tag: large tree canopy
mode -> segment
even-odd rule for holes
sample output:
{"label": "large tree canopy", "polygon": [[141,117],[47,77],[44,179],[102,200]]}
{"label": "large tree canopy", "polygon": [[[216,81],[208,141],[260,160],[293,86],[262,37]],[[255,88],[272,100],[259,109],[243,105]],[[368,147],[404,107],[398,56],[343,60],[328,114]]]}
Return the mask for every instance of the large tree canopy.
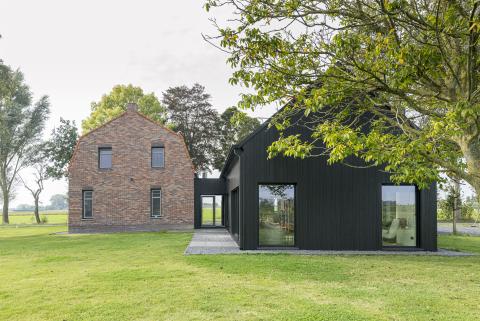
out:
{"label": "large tree canopy", "polygon": [[8,210],[13,190],[19,177],[18,175],[21,170],[32,163],[37,153],[44,126],[49,113],[49,103],[46,96],[40,98],[38,102],[32,105],[32,94],[29,88],[24,81],[23,74],[17,70],[13,70],[9,67],[0,63],[0,189],[2,190],[3,202],[3,223],[9,223]]}
{"label": "large tree canopy", "polygon": [[237,143],[254,131],[260,125],[260,121],[258,119],[250,117],[245,113],[239,110],[235,107],[229,107],[220,116],[218,123],[219,138],[219,149],[214,158],[214,167],[218,170],[222,169],[231,147],[236,143]]}
{"label": "large tree canopy", "polygon": [[254,89],[253,93],[244,95],[239,105],[247,109],[275,102],[290,103],[275,123],[282,133],[290,124],[291,113],[301,113],[309,116],[312,122],[307,125],[313,129],[311,139],[303,140],[298,136],[284,135],[269,148],[271,156],[281,153],[302,158],[318,154],[326,154],[331,162],[343,162],[349,156],[354,155],[373,165],[385,165],[396,182],[416,183],[421,187],[441,178],[442,172],[464,179],[480,193],[480,116],[479,55],[480,1],[416,0],[292,0],[287,1],[265,0],[210,0],[206,2],[207,11],[219,6],[231,8],[233,25],[225,27],[218,24],[220,45],[231,54],[228,61],[234,69],[231,83],[240,83]]}
{"label": "large tree canopy", "polygon": [[218,135],[217,128],[219,119],[218,114],[212,106],[210,102],[210,95],[205,92],[205,88],[199,84],[195,84],[191,87],[184,86],[172,87],[164,91],[162,102],[167,107],[169,124],[173,126],[173,129],[181,133],[184,137],[187,148],[195,168],[196,172],[205,171],[209,171],[213,164],[215,156],[218,150]]}
{"label": "large tree canopy", "polygon": [[166,113],[165,109],[157,98],[154,93],[145,94],[141,88],[130,85],[118,85],[113,88],[110,93],[103,96],[99,102],[93,102],[91,105],[91,113],[89,117],[82,121],[82,127],[83,133],[88,132],[104,124],[110,120],[118,116],[125,111],[128,103],[136,103],[139,107],[139,111],[150,118],[161,123],[165,122]]}

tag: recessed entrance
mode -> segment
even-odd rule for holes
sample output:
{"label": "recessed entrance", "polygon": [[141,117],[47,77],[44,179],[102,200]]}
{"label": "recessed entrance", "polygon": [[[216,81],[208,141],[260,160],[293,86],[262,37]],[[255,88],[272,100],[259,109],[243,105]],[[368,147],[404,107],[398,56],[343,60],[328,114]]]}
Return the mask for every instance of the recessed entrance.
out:
{"label": "recessed entrance", "polygon": [[219,226],[219,227],[223,226],[223,220],[222,195],[211,195],[207,196],[202,196],[201,223],[202,227],[212,227]]}

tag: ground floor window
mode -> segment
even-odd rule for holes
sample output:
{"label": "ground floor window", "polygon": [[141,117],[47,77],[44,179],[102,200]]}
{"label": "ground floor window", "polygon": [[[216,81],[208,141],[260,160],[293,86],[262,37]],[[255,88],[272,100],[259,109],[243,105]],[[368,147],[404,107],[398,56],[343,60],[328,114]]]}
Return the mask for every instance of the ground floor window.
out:
{"label": "ground floor window", "polygon": [[91,190],[84,190],[83,192],[82,190],[83,207],[82,212],[82,216],[84,219],[88,219],[93,218],[93,191]]}
{"label": "ground floor window", "polygon": [[415,247],[417,244],[417,217],[416,190],[415,186],[398,186],[384,185],[382,188],[382,236],[383,246],[406,246]]}
{"label": "ground floor window", "polygon": [[162,216],[161,209],[161,189],[152,189],[151,192],[151,217],[154,218],[158,218]]}
{"label": "ground floor window", "polygon": [[290,184],[273,184],[271,185],[259,185],[259,246],[295,246],[295,186]]}

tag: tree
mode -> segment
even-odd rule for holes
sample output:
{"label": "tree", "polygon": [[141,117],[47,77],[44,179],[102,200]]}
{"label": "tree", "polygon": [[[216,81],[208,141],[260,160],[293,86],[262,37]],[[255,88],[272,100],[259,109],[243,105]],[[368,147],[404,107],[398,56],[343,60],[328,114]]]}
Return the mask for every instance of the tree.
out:
{"label": "tree", "polygon": [[201,171],[209,171],[213,163],[214,157],[218,149],[218,143],[217,130],[219,119],[218,114],[212,107],[209,94],[205,93],[205,88],[199,84],[194,84],[190,89],[186,86],[172,87],[166,90],[163,94],[162,102],[166,106],[168,115],[168,121],[176,131],[180,132],[183,136],[189,153],[197,173]]}
{"label": "tree", "polygon": [[56,195],[52,195],[50,199],[50,208],[56,210],[60,210],[67,209],[68,207],[68,199],[66,195],[60,194],[54,194]]}
{"label": "tree", "polygon": [[439,203],[440,210],[444,211],[444,212],[450,214],[446,217],[452,217],[452,228],[453,234],[457,234],[457,221],[461,218],[462,204],[461,196],[460,181],[457,179],[450,179],[449,183],[447,184],[445,189],[446,193],[446,198]]}
{"label": "tree", "polygon": [[39,200],[40,196],[44,189],[44,182],[48,179],[47,166],[47,159],[45,155],[44,156],[40,149],[39,153],[33,163],[34,174],[33,175],[33,184],[26,184],[25,180],[21,179],[25,188],[31,193],[34,199],[34,214],[37,224],[41,223],[39,212]]}
{"label": "tree", "polygon": [[42,133],[44,125],[49,113],[49,103],[47,97],[43,96],[36,104],[32,106],[32,95],[28,87],[24,81],[23,74],[17,70],[13,70],[6,65],[0,64],[0,187],[2,191],[3,199],[3,223],[8,224],[9,220],[8,214],[9,202],[12,196],[11,192],[17,182],[19,171],[29,165],[35,153],[36,146],[38,143]]}
{"label": "tree", "polygon": [[[442,173],[465,180],[480,194],[480,2],[436,0],[426,1],[404,0],[306,0],[302,1],[206,0],[206,9],[230,7],[234,16],[231,20],[235,25],[225,27],[218,25],[219,36],[205,38],[210,42],[220,41],[219,45],[231,53],[228,60],[234,71],[230,81],[234,84],[239,83],[254,89],[254,93],[244,94],[239,105],[244,108],[253,108],[275,102],[290,103],[274,121],[281,134],[280,139],[269,147],[270,158],[280,154],[297,157],[326,155],[330,163],[343,162],[350,156],[357,156],[370,165],[382,165],[391,173],[393,182],[415,183],[423,189],[436,180],[442,180]],[[291,124],[292,114],[309,116],[312,136],[305,140],[297,135],[282,135]]]}
{"label": "tree", "polygon": [[91,115],[82,122],[82,129],[84,134],[104,124],[110,120],[118,116],[125,111],[128,103],[136,103],[139,107],[139,111],[153,120],[163,123],[165,120],[165,108],[163,107],[154,93],[145,94],[141,88],[130,84],[128,85],[118,85],[114,87],[110,93],[103,96],[99,102],[91,102]]}
{"label": "tree", "polygon": [[68,176],[67,168],[70,160],[73,155],[78,138],[78,131],[74,121],[65,120],[60,117],[60,126],[52,130],[51,136],[44,146],[45,146],[45,155],[48,159],[49,163],[46,168],[46,172],[50,178],[59,179]]}
{"label": "tree", "polygon": [[250,117],[245,113],[239,110],[235,107],[229,107],[220,115],[219,124],[219,145],[220,149],[215,156],[214,167],[219,170],[222,169],[230,149],[233,144],[237,143],[254,131],[261,123],[255,118]]}

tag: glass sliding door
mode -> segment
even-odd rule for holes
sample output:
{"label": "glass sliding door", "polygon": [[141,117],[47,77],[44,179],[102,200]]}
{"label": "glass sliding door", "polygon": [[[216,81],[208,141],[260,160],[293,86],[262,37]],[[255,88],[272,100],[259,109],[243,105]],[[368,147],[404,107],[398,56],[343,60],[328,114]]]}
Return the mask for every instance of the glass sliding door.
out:
{"label": "glass sliding door", "polygon": [[289,247],[295,245],[295,186],[286,184],[274,184],[270,185],[259,185],[259,246],[270,246]]}
{"label": "glass sliding door", "polygon": [[415,186],[396,186],[384,185],[382,188],[382,238],[383,246],[400,246],[413,247],[417,246],[417,217],[416,190]]}
{"label": "glass sliding door", "polygon": [[215,204],[214,211],[215,209],[214,221],[214,225],[217,226],[221,226],[223,225],[222,218],[222,198],[224,198],[220,195],[216,195],[218,196],[215,196]]}
{"label": "glass sliding door", "polygon": [[210,195],[208,196],[202,196],[202,207],[201,212],[202,218],[201,223],[202,221],[202,226],[211,226],[209,227],[218,226],[223,226],[223,208],[222,203],[223,195]]}
{"label": "glass sliding door", "polygon": [[213,226],[214,224],[214,197],[212,196],[202,196],[202,226]]}

